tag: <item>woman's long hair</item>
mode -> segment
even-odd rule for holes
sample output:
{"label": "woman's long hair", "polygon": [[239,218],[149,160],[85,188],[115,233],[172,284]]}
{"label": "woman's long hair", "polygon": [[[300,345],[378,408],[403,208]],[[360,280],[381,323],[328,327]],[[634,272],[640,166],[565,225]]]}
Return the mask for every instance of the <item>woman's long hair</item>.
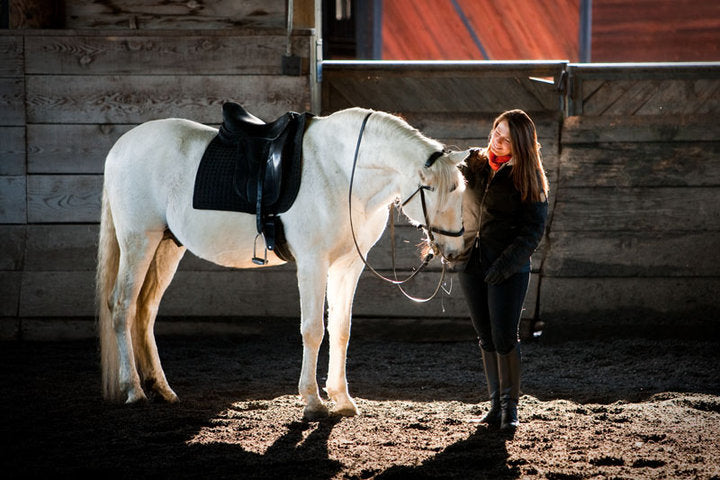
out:
{"label": "woman's long hair", "polygon": [[507,121],[509,127],[513,161],[512,176],[514,185],[521,194],[522,201],[528,201],[537,202],[546,200],[548,192],[548,182],[544,170],[535,125],[531,118],[522,110],[517,109],[504,112],[493,121],[493,131],[502,120]]}

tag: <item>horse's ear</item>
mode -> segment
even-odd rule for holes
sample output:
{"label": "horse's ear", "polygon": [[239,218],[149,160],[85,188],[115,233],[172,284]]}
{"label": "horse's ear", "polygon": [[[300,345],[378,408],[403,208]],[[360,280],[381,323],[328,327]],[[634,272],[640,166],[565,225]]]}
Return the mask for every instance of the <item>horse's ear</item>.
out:
{"label": "horse's ear", "polygon": [[469,157],[473,149],[468,149],[461,151],[452,151],[448,153],[448,156],[454,164],[458,164],[469,158]]}

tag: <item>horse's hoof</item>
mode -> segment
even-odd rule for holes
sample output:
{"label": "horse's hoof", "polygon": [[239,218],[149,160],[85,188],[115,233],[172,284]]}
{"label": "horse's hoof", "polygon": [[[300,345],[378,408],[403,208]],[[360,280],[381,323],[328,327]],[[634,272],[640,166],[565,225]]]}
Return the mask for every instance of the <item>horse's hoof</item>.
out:
{"label": "horse's hoof", "polygon": [[155,389],[153,397],[155,401],[168,404],[175,404],[179,402],[179,399],[175,392],[168,388],[169,389]]}
{"label": "horse's hoof", "polygon": [[170,404],[174,404],[179,403],[179,397],[173,392],[171,393],[173,394],[166,397],[163,397],[166,403]]}
{"label": "horse's hoof", "polygon": [[177,395],[173,392],[168,393],[156,392],[153,396],[154,402],[160,403],[171,404],[175,404],[179,403],[179,399]]}
{"label": "horse's hoof", "polygon": [[328,408],[321,404],[320,408],[316,407],[312,409],[309,406],[305,407],[303,414],[303,421],[309,422],[318,421],[328,418],[329,414]]}
{"label": "horse's hoof", "polygon": [[137,391],[133,391],[129,392],[125,404],[129,405],[146,403],[148,400],[146,396],[142,390]]}
{"label": "horse's hoof", "polygon": [[350,417],[358,415],[360,412],[356,406],[348,406],[341,408],[335,408],[332,410],[332,414],[337,416]]}

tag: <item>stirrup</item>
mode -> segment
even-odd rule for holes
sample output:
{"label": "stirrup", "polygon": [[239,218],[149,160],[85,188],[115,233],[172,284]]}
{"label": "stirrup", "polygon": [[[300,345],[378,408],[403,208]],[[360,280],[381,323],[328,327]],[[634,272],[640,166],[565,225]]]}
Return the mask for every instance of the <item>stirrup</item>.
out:
{"label": "stirrup", "polygon": [[[257,265],[267,265],[268,262],[267,257],[267,246],[265,246],[264,253],[264,258],[261,258],[256,255],[256,245],[258,237],[262,237],[262,233],[258,233],[255,238],[253,248],[253,255],[252,262],[256,264]],[[264,235],[263,237],[263,241],[265,244],[264,239]]]}

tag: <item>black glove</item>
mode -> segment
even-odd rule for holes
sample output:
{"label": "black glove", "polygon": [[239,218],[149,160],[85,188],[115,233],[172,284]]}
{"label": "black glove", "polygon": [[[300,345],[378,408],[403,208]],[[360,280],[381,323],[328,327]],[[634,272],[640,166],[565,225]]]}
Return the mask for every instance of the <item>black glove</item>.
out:
{"label": "black glove", "polygon": [[505,266],[501,265],[497,260],[491,266],[486,273],[484,280],[487,283],[491,285],[498,285],[506,280],[512,276],[513,272],[512,268]]}

